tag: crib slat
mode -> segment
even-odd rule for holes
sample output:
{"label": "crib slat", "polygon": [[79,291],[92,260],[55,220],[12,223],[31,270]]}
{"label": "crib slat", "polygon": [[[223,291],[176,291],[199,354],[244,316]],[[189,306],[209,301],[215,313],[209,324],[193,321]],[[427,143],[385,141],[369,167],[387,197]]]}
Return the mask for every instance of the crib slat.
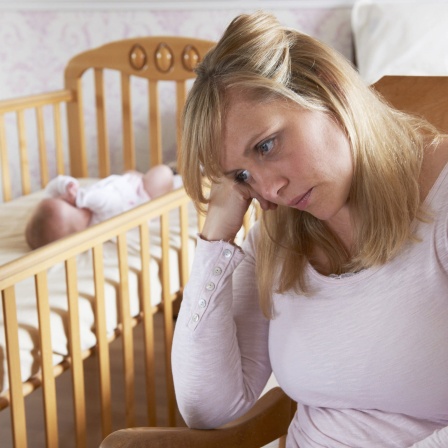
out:
{"label": "crib slat", "polygon": [[9,165],[7,148],[6,135],[4,116],[2,113],[0,116],[0,160],[1,166],[2,182],[3,200],[6,202],[11,200],[12,193],[11,192],[11,183]]}
{"label": "crib slat", "polygon": [[11,412],[13,440],[15,448],[27,448],[26,422],[23,392],[21,378],[20,354],[18,335],[18,327],[16,301],[14,287],[14,285],[2,291],[2,301],[7,352],[8,372],[10,394]]}
{"label": "crib slat", "polygon": [[169,217],[167,212],[164,212],[161,217],[161,235],[162,257],[162,293],[164,321],[165,354],[166,372],[167,394],[168,416],[168,422],[169,426],[176,426],[176,420],[175,413],[176,411],[176,404],[174,392],[174,386],[171,367],[171,354],[173,335],[173,322],[172,301],[170,287],[169,247]]}
{"label": "crib slat", "polygon": [[42,188],[48,183],[49,179],[48,167],[47,154],[47,149],[46,145],[45,136],[44,120],[43,111],[42,107],[36,107],[36,118],[38,137],[38,145],[40,160],[40,166],[41,182]]}
{"label": "crib slat", "polygon": [[76,101],[67,103],[67,120],[69,136],[70,158],[70,172],[73,177],[88,177],[88,170],[86,144],[84,116],[83,96],[82,79],[73,80],[72,86],[68,84],[66,78],[66,87],[70,90],[76,91]]}
{"label": "crib slat", "polygon": [[145,353],[146,383],[148,426],[157,426],[156,405],[155,378],[155,361],[154,338],[154,331],[152,305],[150,291],[150,280],[149,249],[149,228],[146,221],[139,226],[140,238],[141,274],[141,291],[143,318],[144,347]]}
{"label": "crib slat", "polygon": [[55,138],[56,160],[56,164],[57,174],[64,174],[64,165],[63,146],[63,142],[61,120],[61,111],[60,104],[58,103],[53,105],[53,110],[54,128]]}
{"label": "crib slat", "polygon": [[135,426],[134,380],[134,367],[133,340],[130,308],[129,295],[129,283],[128,279],[129,271],[127,259],[127,250],[126,235],[123,233],[117,236],[117,244],[120,279],[119,292],[119,306],[121,315],[123,346],[123,356],[124,372],[125,390],[126,412],[126,421],[127,427],[131,427]]}
{"label": "crib slat", "polygon": [[123,158],[125,170],[131,170],[135,169],[135,152],[132,119],[132,107],[130,83],[130,76],[123,73],[121,75],[122,107],[123,131]]}
{"label": "crib slat", "polygon": [[107,125],[105,104],[104,95],[104,84],[103,69],[95,69],[95,88],[97,128],[98,145],[99,173],[99,177],[107,177],[110,173],[110,166],[109,145],[107,131]]}
{"label": "crib slat", "polygon": [[177,81],[176,84],[176,98],[177,104],[176,102],[177,107],[176,114],[176,124],[177,146],[177,151],[179,152],[181,147],[182,131],[182,117],[183,109],[186,99],[186,95],[187,89],[185,81]]}
{"label": "crib slat", "polygon": [[82,448],[86,446],[86,420],[85,397],[84,378],[83,365],[81,353],[79,314],[78,305],[77,270],[75,258],[69,258],[65,263],[69,319],[69,351],[72,363],[71,373],[72,375],[75,424],[76,434],[76,444],[77,448]]}
{"label": "crib slat", "polygon": [[26,135],[25,124],[24,111],[17,111],[18,136],[19,142],[19,149],[21,165],[22,189],[23,196],[31,192],[30,184],[29,161],[27,151],[27,140]]}
{"label": "crib slat", "polygon": [[100,381],[100,394],[101,410],[102,432],[103,439],[112,432],[111,399],[110,390],[111,390],[110,367],[109,349],[107,337],[106,316],[104,285],[103,248],[102,243],[93,247],[93,265],[94,273],[95,295],[96,299],[94,308],[96,327],[95,326],[98,350],[98,357]]}
{"label": "crib slat", "polygon": [[150,154],[150,159],[151,167],[162,163],[163,159],[162,153],[161,130],[161,122],[158,82],[156,81],[149,80],[149,110]]}
{"label": "crib slat", "polygon": [[41,357],[42,381],[44,404],[44,410],[45,424],[47,448],[58,447],[58,430],[57,419],[56,396],[55,383],[52,359],[51,328],[50,325],[50,312],[47,279],[46,271],[35,274],[35,281],[37,304],[39,327],[39,337]]}

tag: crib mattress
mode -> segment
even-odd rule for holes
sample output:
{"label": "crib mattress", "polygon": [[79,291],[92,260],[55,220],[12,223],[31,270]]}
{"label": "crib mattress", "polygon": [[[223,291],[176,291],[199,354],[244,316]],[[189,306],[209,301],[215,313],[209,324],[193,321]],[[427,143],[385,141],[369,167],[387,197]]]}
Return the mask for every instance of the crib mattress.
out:
{"label": "crib mattress", "polygon": [[[26,380],[39,371],[38,318],[37,314],[34,278],[30,278],[17,284],[15,290],[18,314],[20,354],[22,381]],[[40,191],[0,205],[0,265],[21,257],[30,251],[24,237],[25,226],[34,207],[46,195]],[[48,272],[48,285],[51,316],[51,332],[54,365],[61,362],[68,353],[68,343],[66,330],[68,323],[68,308],[65,277],[65,267],[62,263],[52,267]],[[94,314],[94,288],[91,251],[78,255],[77,262],[81,346],[82,350],[89,349],[96,344]],[[103,244],[107,332],[111,334],[117,326],[118,314],[118,287],[119,277],[116,241],[111,240]],[[133,316],[138,314],[140,310],[139,283],[140,261],[140,246],[137,228],[127,233],[128,251],[130,308]],[[161,264],[161,242],[159,232],[159,219],[150,221],[150,299],[153,306],[161,302],[160,268]],[[173,212],[170,216],[170,286],[172,294],[179,290],[179,260],[180,234],[178,213]],[[3,312],[0,306],[0,392],[8,387]],[[189,253],[193,254],[197,229],[197,215],[192,205],[189,211],[190,234],[189,243]],[[98,179],[81,179],[81,185],[89,185]]]}

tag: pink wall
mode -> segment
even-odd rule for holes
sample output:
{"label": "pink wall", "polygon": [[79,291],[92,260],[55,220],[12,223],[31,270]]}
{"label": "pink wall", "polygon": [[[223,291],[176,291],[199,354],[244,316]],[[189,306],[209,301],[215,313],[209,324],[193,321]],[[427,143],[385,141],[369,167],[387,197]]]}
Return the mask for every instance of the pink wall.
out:
{"label": "pink wall", "polygon": [[[184,35],[216,40],[230,20],[243,10],[230,9],[228,10],[197,10],[119,11],[33,11],[23,12],[1,11],[0,16],[0,99],[58,89],[63,87],[62,73],[66,61],[75,54],[110,41],[144,35]],[[307,8],[274,11],[282,23],[310,34],[332,45],[347,56],[351,56],[350,7],[329,9],[321,8]]]}

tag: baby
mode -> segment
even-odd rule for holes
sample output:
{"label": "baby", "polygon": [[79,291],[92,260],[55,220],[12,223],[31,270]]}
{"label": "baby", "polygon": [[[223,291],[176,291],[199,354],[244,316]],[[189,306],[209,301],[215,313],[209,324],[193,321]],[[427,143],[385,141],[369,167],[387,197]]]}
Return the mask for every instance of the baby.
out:
{"label": "baby", "polygon": [[41,201],[33,212],[27,224],[25,232],[26,240],[31,249],[35,249],[61,238],[84,229],[91,225],[98,223],[117,215],[173,190],[175,181],[173,171],[166,165],[156,165],[143,174],[132,170],[122,175],[111,175],[86,188],[81,188],[77,179],[69,176],[58,176],[47,184],[46,191],[49,196]]}

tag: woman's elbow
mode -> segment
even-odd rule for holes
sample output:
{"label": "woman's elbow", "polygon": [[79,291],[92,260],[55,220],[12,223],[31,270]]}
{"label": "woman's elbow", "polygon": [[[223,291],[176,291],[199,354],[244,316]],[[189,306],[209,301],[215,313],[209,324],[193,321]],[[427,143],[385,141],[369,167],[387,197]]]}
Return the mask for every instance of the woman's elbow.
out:
{"label": "woman's elbow", "polygon": [[199,410],[196,406],[179,406],[179,410],[187,426],[192,429],[215,429],[229,422],[224,416],[212,415],[210,413]]}

